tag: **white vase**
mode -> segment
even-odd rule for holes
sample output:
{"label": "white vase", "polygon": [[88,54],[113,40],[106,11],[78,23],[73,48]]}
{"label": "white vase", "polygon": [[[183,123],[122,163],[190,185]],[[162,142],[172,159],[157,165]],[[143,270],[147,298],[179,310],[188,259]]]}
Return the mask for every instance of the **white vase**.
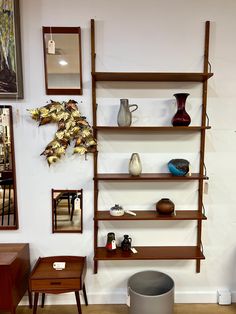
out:
{"label": "white vase", "polygon": [[138,176],[140,175],[142,171],[142,167],[140,158],[138,153],[133,153],[130,159],[129,166],[129,174],[133,176]]}

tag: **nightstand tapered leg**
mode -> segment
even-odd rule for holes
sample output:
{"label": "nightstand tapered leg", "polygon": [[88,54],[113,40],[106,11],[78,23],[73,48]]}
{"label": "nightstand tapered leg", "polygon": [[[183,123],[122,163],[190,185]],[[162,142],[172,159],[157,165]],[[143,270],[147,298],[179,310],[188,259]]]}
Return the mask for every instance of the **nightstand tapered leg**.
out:
{"label": "nightstand tapered leg", "polygon": [[78,312],[80,314],[82,314],[81,306],[80,301],[79,291],[75,291],[75,295],[77,304]]}
{"label": "nightstand tapered leg", "polygon": [[29,304],[29,308],[32,309],[32,293],[28,287],[28,296]]}
{"label": "nightstand tapered leg", "polygon": [[88,306],[87,294],[86,291],[85,284],[83,284],[83,293],[86,306]]}
{"label": "nightstand tapered leg", "polygon": [[38,302],[39,293],[36,292],[34,295],[34,303],[33,310],[33,314],[36,314],[37,310],[37,306]]}
{"label": "nightstand tapered leg", "polygon": [[45,293],[42,293],[42,299],[41,306],[43,309],[45,302]]}
{"label": "nightstand tapered leg", "polygon": [[11,310],[11,314],[16,314],[16,308],[14,306]]}

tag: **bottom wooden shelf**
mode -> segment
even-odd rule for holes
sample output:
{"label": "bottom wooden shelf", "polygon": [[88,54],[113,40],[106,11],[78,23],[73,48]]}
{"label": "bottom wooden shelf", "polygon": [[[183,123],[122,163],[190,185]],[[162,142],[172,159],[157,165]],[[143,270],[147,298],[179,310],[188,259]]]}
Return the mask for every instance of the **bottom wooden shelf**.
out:
{"label": "bottom wooden shelf", "polygon": [[137,253],[135,254],[131,251],[126,252],[121,250],[120,248],[117,248],[116,251],[109,252],[105,247],[98,247],[95,254],[94,260],[98,261],[99,260],[201,260],[205,258],[202,252],[198,247],[194,246],[165,246],[147,247],[143,247],[135,246]]}

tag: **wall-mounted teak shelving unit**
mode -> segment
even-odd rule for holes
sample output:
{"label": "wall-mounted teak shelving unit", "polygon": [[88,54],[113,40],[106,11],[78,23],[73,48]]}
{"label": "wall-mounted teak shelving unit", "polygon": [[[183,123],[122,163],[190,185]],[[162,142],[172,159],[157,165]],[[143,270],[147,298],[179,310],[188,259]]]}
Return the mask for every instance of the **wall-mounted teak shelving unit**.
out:
{"label": "wall-mounted teak shelving unit", "polygon": [[[95,22],[91,19],[91,55],[92,77],[92,97],[94,137],[97,139],[98,132],[140,132],[144,133],[153,132],[183,132],[200,132],[200,150],[199,173],[194,173],[190,176],[176,177],[168,173],[144,173],[137,177],[133,177],[128,174],[118,173],[98,173],[98,151],[94,155],[94,273],[98,272],[98,260],[117,260],[196,260],[196,272],[200,272],[200,261],[205,259],[202,249],[201,235],[202,233],[202,221],[206,219],[204,212],[203,199],[203,182],[208,179],[205,173],[204,157],[205,153],[205,131],[211,127],[206,123],[207,93],[207,80],[214,75],[208,72],[209,39],[210,23],[208,20],[205,24],[205,40],[203,73],[156,73],[152,72],[148,73],[125,72],[96,72],[95,35]],[[103,126],[97,125],[97,115],[96,84],[100,81],[131,81],[135,82],[139,81],[148,82],[194,82],[202,84],[202,101],[201,126],[178,127],[168,126],[133,126],[129,127]],[[120,182],[129,181],[145,181],[165,181],[169,182],[198,181],[198,205],[196,210],[179,210],[172,216],[162,216],[157,214],[155,210],[136,210],[137,216],[131,216],[127,214],[120,217],[114,217],[110,216],[109,211],[99,210],[98,204],[99,184],[100,181],[116,181]],[[148,220],[157,221],[170,220],[174,221],[179,220],[195,220],[197,223],[197,240],[195,246],[144,246],[135,247],[139,253],[124,252],[119,248],[114,252],[108,252],[105,247],[98,247],[98,229],[99,221],[139,221],[141,220]]]}

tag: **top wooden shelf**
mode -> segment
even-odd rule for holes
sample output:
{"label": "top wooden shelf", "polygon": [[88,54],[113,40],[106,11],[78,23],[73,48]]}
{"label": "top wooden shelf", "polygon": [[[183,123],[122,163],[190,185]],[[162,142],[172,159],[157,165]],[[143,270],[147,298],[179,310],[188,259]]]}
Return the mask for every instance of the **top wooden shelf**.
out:
{"label": "top wooden shelf", "polygon": [[194,73],[172,72],[94,72],[91,77],[97,81],[138,81],[161,82],[203,82],[207,80],[214,75],[211,73],[200,73],[198,72]]}

